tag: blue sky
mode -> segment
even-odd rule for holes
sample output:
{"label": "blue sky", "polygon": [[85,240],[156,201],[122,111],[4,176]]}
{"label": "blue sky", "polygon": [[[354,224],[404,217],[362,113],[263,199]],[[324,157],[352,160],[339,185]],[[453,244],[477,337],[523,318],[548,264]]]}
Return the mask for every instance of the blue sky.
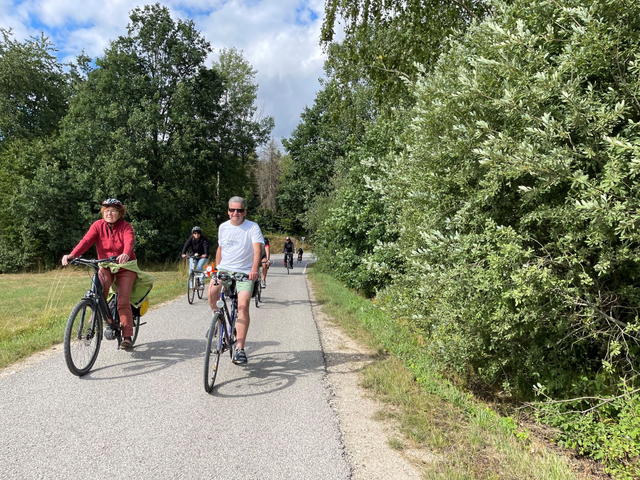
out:
{"label": "blue sky", "polygon": [[[278,139],[287,138],[298,123],[304,106],[312,104],[319,86],[318,80],[323,74],[322,68],[325,57],[319,44],[319,38],[325,0],[166,0],[159,2],[169,8],[174,19],[193,19],[197,27],[215,50],[208,64],[217,59],[219,49],[234,47],[243,51],[244,56],[258,72],[256,78],[259,85],[258,104],[265,114],[275,117],[276,125],[273,135]],[[125,33],[130,10],[155,1],[111,0],[84,0],[80,2],[65,0],[0,0],[0,27],[13,29],[14,39],[21,40],[44,33],[57,46],[61,61],[71,61],[83,50],[93,58],[101,56],[110,41]]]}

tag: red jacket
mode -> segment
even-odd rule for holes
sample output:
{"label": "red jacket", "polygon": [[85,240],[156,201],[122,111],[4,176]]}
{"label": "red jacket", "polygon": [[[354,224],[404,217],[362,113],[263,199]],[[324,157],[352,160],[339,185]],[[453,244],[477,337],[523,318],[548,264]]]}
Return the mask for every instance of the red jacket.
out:
{"label": "red jacket", "polygon": [[111,227],[104,219],[100,219],[92,224],[89,230],[71,253],[71,256],[76,257],[84,253],[95,243],[97,248],[97,252],[98,258],[102,259],[111,256],[118,256],[125,253],[130,257],[130,260],[136,260],[135,254],[133,249],[135,241],[134,231],[131,225],[124,220],[120,219]]}

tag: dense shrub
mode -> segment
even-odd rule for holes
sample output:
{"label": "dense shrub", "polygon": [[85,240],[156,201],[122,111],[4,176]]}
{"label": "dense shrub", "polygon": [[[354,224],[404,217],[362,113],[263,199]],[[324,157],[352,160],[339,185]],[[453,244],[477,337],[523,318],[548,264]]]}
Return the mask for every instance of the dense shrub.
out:
{"label": "dense shrub", "polygon": [[[493,17],[471,28],[464,37],[452,43],[435,68],[414,85],[416,100],[406,154],[398,158],[392,178],[381,175],[377,187],[386,202],[394,202],[400,236],[393,250],[406,254],[406,269],[386,292],[387,308],[410,318],[429,340],[428,345],[443,366],[521,398],[532,398],[535,384],[555,399],[584,396],[605,397],[620,394],[620,385],[637,385],[636,370],[639,345],[637,340],[640,272],[638,214],[640,199],[640,128],[640,5],[630,0],[541,2],[518,1],[496,5]],[[640,427],[634,408],[622,407],[601,413],[610,425],[607,437],[636,442],[624,433]],[[620,455],[600,451],[606,462],[620,462]],[[579,435],[598,424],[584,421]],[[577,403],[584,409],[598,402],[587,399]],[[593,455],[593,446],[582,449]]]}

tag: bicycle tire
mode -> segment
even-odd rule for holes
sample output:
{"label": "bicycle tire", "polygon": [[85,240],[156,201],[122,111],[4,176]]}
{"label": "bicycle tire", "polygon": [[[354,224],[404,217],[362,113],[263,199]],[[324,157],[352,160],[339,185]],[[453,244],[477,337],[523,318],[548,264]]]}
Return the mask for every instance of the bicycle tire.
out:
{"label": "bicycle tire", "polygon": [[189,304],[193,304],[194,299],[195,295],[195,286],[194,284],[195,276],[193,272],[192,271],[189,275],[187,289],[187,297]]}
{"label": "bicycle tire", "polygon": [[[262,285],[261,282],[258,290],[257,297],[258,302],[262,302],[261,296],[262,290]],[[256,306],[258,306],[257,304],[256,302]]]}
{"label": "bicycle tire", "polygon": [[[77,376],[82,376],[89,372],[93,366],[98,356],[102,338],[102,317],[96,312],[93,300],[86,298],[78,303],[72,310],[67,322],[64,335],[64,355],[67,366],[71,373]],[[93,319],[96,325],[91,324]]]}
{"label": "bicycle tire", "polygon": [[256,286],[255,284],[256,292],[254,296],[255,302],[255,306],[258,307],[259,305],[259,300],[260,284],[260,280],[258,280]]}
{"label": "bicycle tire", "polygon": [[139,331],[141,320],[140,316],[134,315],[133,318],[133,326],[132,345],[135,345]]}
{"label": "bicycle tire", "polygon": [[204,283],[204,278],[198,278],[198,283],[197,294],[199,299],[203,299],[204,287],[205,281]]}
{"label": "bicycle tire", "polygon": [[217,375],[219,362],[222,351],[223,327],[224,322],[221,313],[217,312],[213,317],[207,338],[204,366],[204,387],[206,392],[210,393],[213,389]]}

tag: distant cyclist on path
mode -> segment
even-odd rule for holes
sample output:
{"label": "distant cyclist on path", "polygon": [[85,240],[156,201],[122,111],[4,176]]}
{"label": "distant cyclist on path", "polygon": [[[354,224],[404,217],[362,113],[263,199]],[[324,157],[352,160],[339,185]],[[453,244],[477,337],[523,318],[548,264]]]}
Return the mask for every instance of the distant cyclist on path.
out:
{"label": "distant cyclist on path", "polygon": [[288,262],[290,268],[293,268],[293,255],[295,251],[295,246],[290,237],[287,236],[285,240],[283,251],[284,255],[285,253],[285,259],[284,257],[285,262],[289,261]]}
{"label": "distant cyclist on path", "polygon": [[[257,223],[245,219],[247,214],[246,201],[241,197],[233,196],[228,203],[228,212],[230,220],[221,224],[219,228],[218,239],[219,244],[216,254],[216,264],[219,272],[226,272],[230,274],[240,273],[248,276],[249,280],[236,283],[238,295],[238,317],[236,325],[237,339],[236,350],[233,362],[237,364],[247,363],[247,358],[244,348],[250,322],[249,307],[254,287],[254,281],[258,279],[259,268],[262,258],[262,248],[264,240],[261,230]],[[208,301],[211,308],[215,313],[216,303],[220,296],[221,282],[211,282],[209,286]]]}

